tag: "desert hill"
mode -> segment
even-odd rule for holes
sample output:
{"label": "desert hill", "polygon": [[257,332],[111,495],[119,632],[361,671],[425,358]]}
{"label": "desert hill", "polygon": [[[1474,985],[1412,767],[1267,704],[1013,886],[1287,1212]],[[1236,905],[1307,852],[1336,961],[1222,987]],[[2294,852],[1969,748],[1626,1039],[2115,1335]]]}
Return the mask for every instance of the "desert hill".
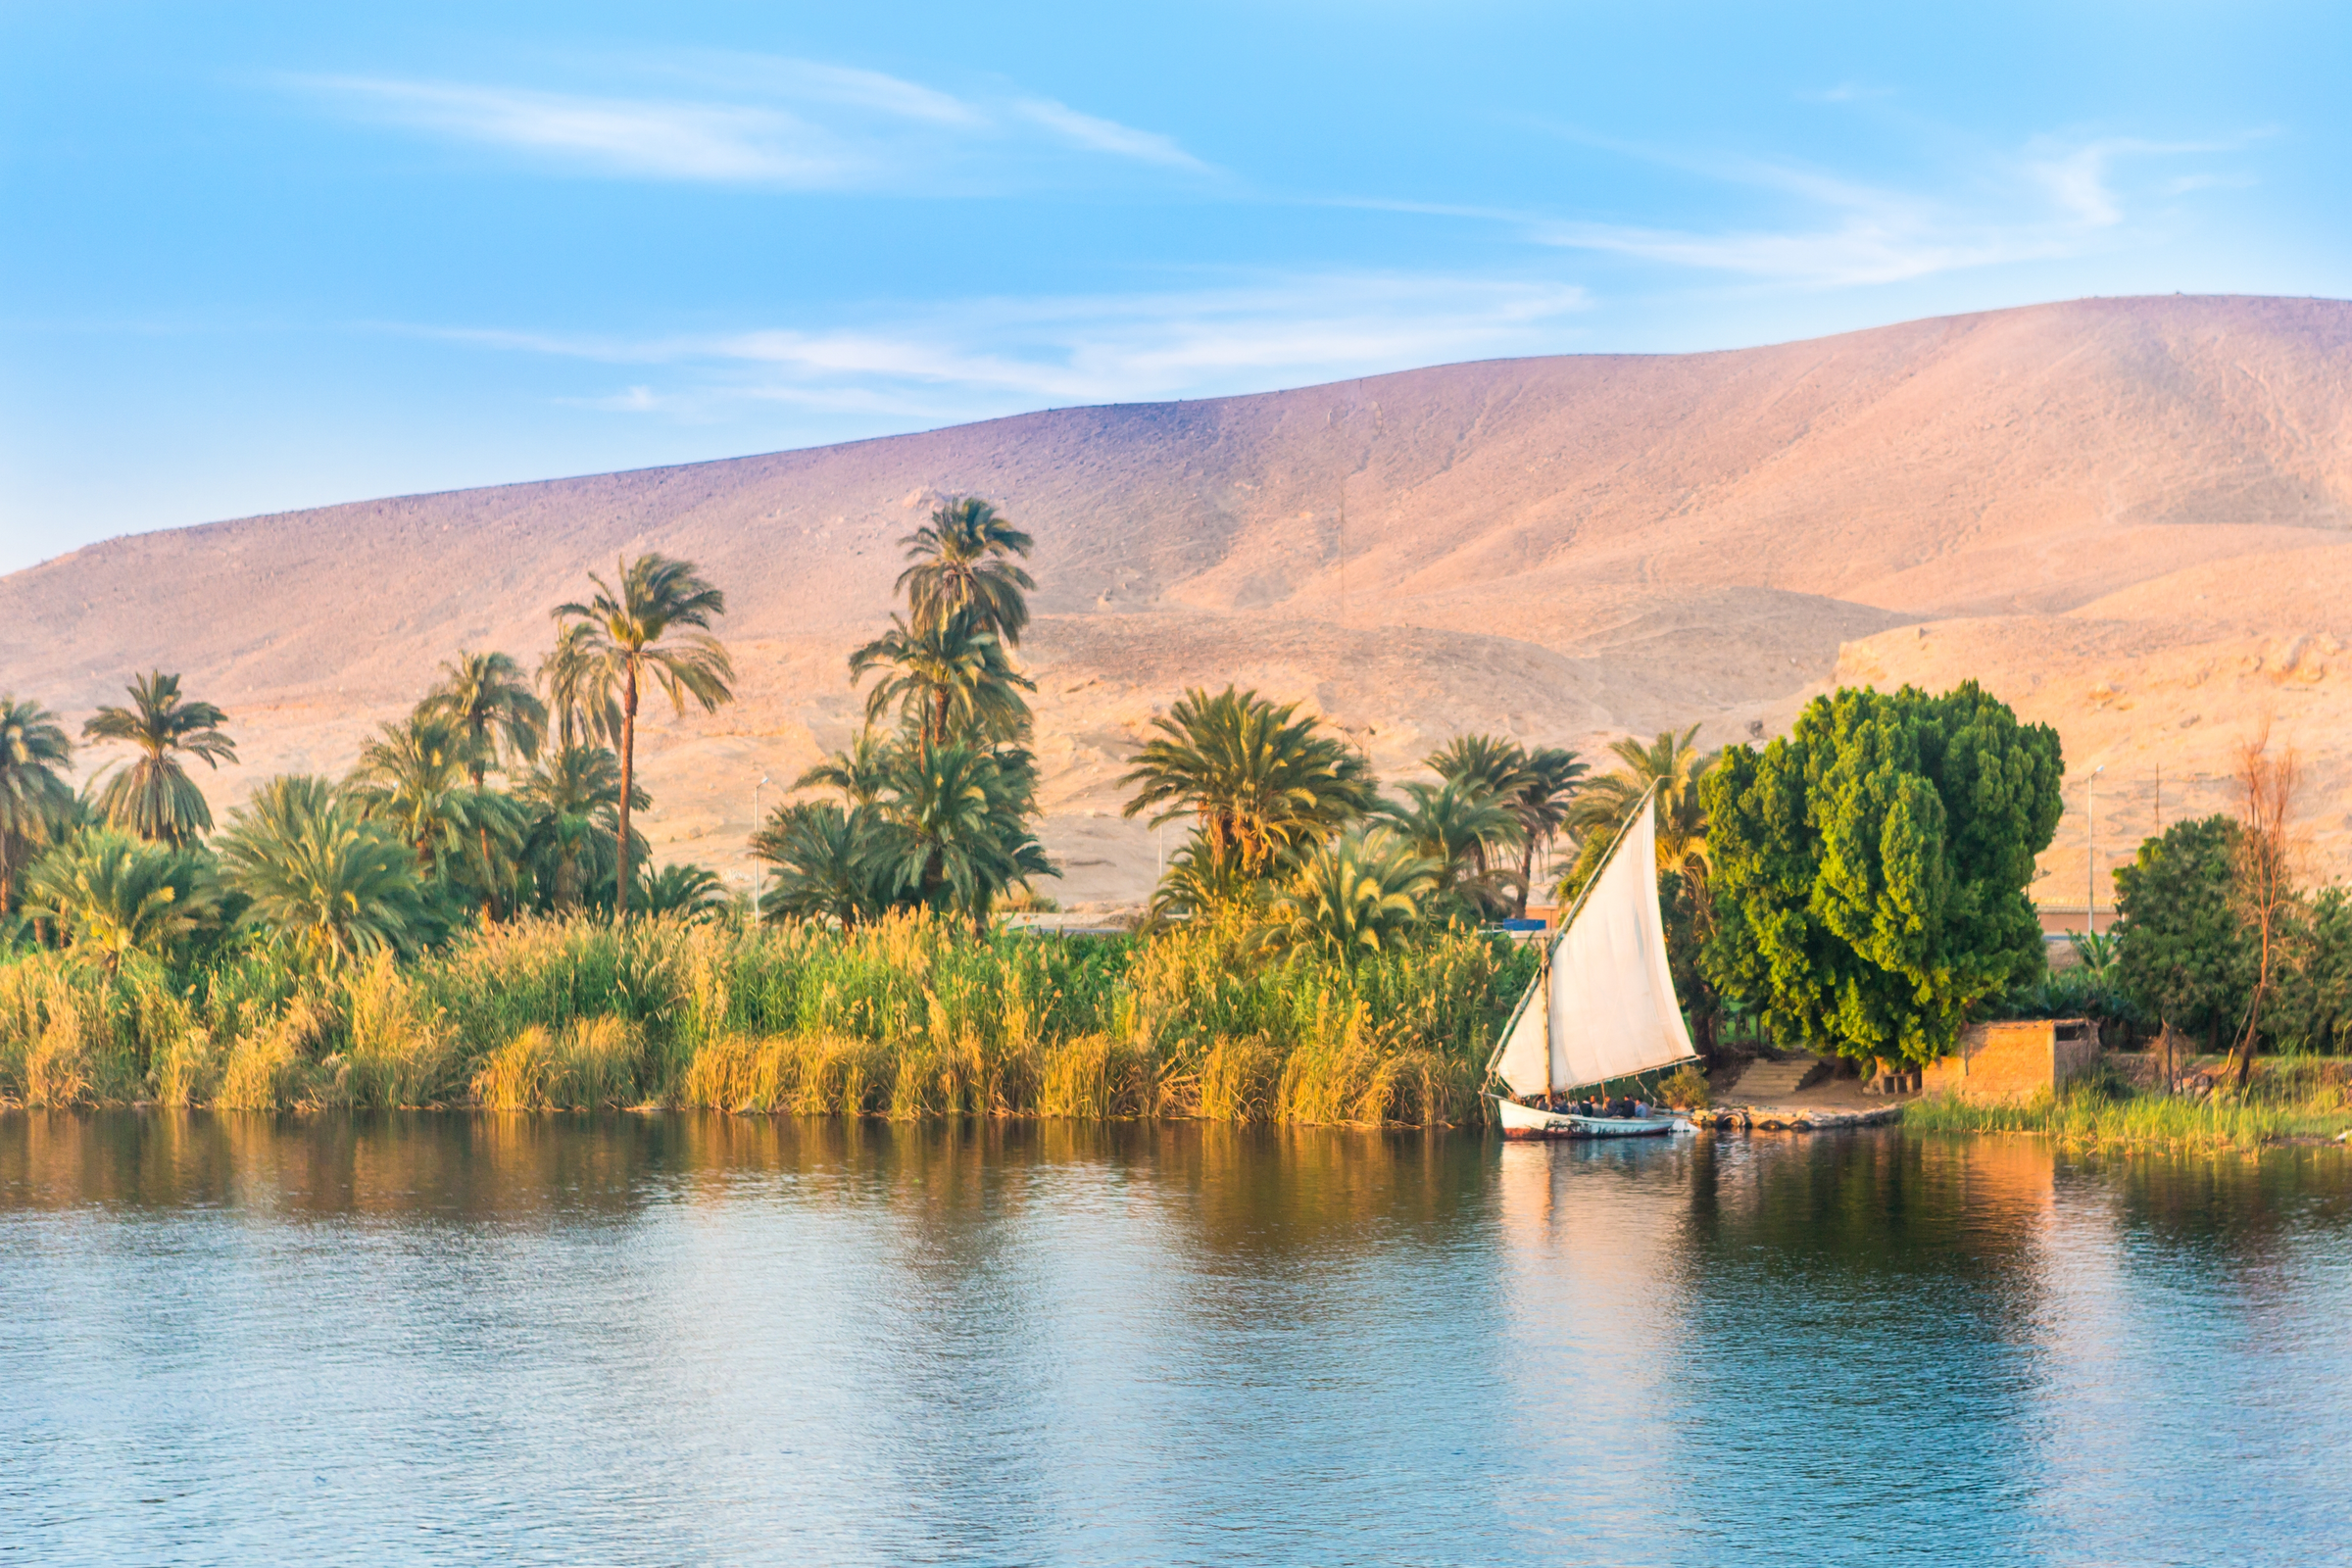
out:
{"label": "desert hill", "polygon": [[[817,450],[318,509],[117,539],[0,579],[0,685],[79,719],[136,669],[160,664],[231,711],[245,765],[207,779],[219,809],[273,771],[347,767],[369,725],[400,712],[459,646],[501,646],[532,663],[549,641],[547,611],[622,554],[653,547],[697,561],[728,593],[744,701],[715,716],[658,726],[645,749],[657,852],[742,872],[756,781],[778,785],[848,734],[858,710],[843,656],[886,619],[900,538],[941,493],[982,493],[1037,536],[1038,619],[1022,652],[1037,678],[1051,845],[1068,866],[1064,903],[1132,903],[1150,884],[1155,849],[1141,827],[1119,821],[1115,777],[1148,718],[1185,685],[1236,682],[1305,701],[1358,737],[1389,778],[1455,731],[1485,727],[1595,752],[1608,738],[1696,722],[1711,742],[1770,733],[1834,681],[1948,683],[1971,674],[2065,737],[2071,780],[2098,765],[2101,863],[2152,826],[2160,771],[2164,817],[2220,807],[2233,750],[2266,715],[2308,760],[2305,809],[2323,858],[2352,861],[2352,305],[2323,301],[2181,297],[2081,302],[1935,319],[1769,348],[1680,356],[1579,356],[1450,366],[1294,391],[1177,404],[1064,410]],[[2044,903],[2082,900],[2082,790],[2070,782],[2069,818],[2045,862]]]}

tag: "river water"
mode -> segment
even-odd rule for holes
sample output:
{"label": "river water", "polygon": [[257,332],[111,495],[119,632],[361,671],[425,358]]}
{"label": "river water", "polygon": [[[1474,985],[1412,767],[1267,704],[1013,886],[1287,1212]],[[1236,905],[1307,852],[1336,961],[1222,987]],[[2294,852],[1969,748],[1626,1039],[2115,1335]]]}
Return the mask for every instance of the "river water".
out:
{"label": "river water", "polygon": [[2315,1563],[2352,1559],[2352,1170],[2335,1148],[2223,1159],[2069,1159],[2036,1141],[1857,1134],[1512,1147],[1479,1136],[1025,1123],[924,1126],[692,1116],[284,1118],[128,1112],[0,1114],[0,1559],[48,1562],[819,1563]]}

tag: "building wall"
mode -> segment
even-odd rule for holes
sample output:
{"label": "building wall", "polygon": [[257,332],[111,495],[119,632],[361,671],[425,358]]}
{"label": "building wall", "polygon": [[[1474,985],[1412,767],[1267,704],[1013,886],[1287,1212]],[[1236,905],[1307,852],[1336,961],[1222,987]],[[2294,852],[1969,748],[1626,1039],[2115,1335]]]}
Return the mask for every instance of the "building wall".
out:
{"label": "building wall", "polygon": [[1975,1025],[1962,1032],[1958,1050],[1922,1070],[1922,1089],[1928,1093],[1950,1092],[1972,1100],[2024,1098],[2057,1089],[2089,1069],[2099,1057],[2097,1031],[2086,1019],[2015,1021]]}

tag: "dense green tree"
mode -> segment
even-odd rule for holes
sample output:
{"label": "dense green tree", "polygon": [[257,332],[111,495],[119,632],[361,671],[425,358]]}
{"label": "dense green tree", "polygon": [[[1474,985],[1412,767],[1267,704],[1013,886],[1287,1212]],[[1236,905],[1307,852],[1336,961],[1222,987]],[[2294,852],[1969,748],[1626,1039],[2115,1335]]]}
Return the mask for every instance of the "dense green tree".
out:
{"label": "dense green tree", "polygon": [[130,707],[103,707],[84,724],[84,740],[130,743],[139,754],[107,776],[96,797],[96,808],[107,824],[148,840],[184,848],[212,828],[213,820],[203,793],[188,776],[181,758],[197,758],[213,767],[237,760],[232,741],[221,728],[227,716],[211,703],[181,700],[178,675],[154,671],[129,685]]}
{"label": "dense green tree", "polygon": [[2282,985],[2271,1021],[2275,1037],[2287,1047],[2337,1053],[2352,1045],[2352,890],[2339,883],[2324,887],[2302,911],[2296,957]]}
{"label": "dense green tree", "polygon": [[1375,787],[1361,754],[1296,710],[1230,687],[1215,697],[1194,688],[1152,724],[1159,733],[1141,748],[1119,785],[1137,790],[1123,813],[1130,817],[1157,808],[1152,826],[1189,815],[1209,858],[1250,877],[1263,876],[1285,858],[1353,822],[1376,807]]}
{"label": "dense green tree", "polygon": [[63,773],[72,763],[72,747],[66,731],[54,714],[38,704],[0,694],[0,921],[15,907],[15,873],[53,837],[53,830],[72,812],[75,798]]}
{"label": "dense green tree", "polygon": [[1700,962],[1714,986],[1760,1014],[1772,1036],[1858,1055],[1924,1063],[1946,1050],[1969,1015],[2041,968],[2040,927],[2025,892],[2059,819],[2062,762],[2057,734],[2045,726],[2022,726],[2008,708],[1971,682],[1941,696],[1845,689],[1810,704],[1789,735],[1761,750],[1733,747],[1701,782],[1715,918]]}
{"label": "dense green tree", "polygon": [[910,563],[895,586],[906,595],[912,621],[917,630],[941,625],[961,614],[975,631],[991,634],[1005,648],[1017,647],[1029,616],[1025,596],[1036,584],[1012,558],[1028,556],[1034,544],[1030,535],[1014,527],[986,501],[969,497],[949,500],[933,511],[928,523],[901,541]]}
{"label": "dense green tree", "polygon": [[2233,864],[2241,827],[2226,815],[2176,822],[2161,836],[2143,841],[2132,862],[2116,868],[2115,964],[2127,989],[2148,1015],[2218,1050],[2247,1012],[2256,963],[2253,942],[2233,902]]}
{"label": "dense green tree", "polygon": [[710,630],[712,619],[725,612],[725,595],[699,576],[692,564],[650,553],[621,564],[612,584],[591,574],[597,593],[588,600],[557,606],[556,618],[571,627],[568,656],[579,663],[573,684],[591,706],[618,692],[621,773],[615,839],[617,857],[616,912],[624,917],[633,881],[630,822],[634,785],[634,738],[641,698],[648,683],[659,686],[681,715],[690,697],[707,712],[733,699],[733,668],[727,652]]}
{"label": "dense green tree", "polygon": [[1444,872],[1441,863],[1417,852],[1403,836],[1382,826],[1365,833],[1349,832],[1308,849],[1269,901],[1259,940],[1277,950],[1314,952],[1346,963],[1393,949],[1422,920],[1425,902],[1438,893]]}
{"label": "dense green tree", "polygon": [[1475,918],[1498,918],[1510,912],[1522,891],[1514,871],[1494,865],[1525,842],[1526,833],[1520,817],[1476,775],[1464,775],[1434,786],[1416,781],[1403,785],[1410,804],[1384,803],[1381,812],[1392,820],[1395,831],[1417,855],[1439,868],[1437,885],[1428,899],[1434,907]]}
{"label": "dense green tree", "polygon": [[24,904],[28,912],[52,923],[74,953],[115,972],[133,952],[163,956],[192,936],[219,923],[220,896],[209,858],[192,849],[137,839],[112,828],[86,829],[63,840],[34,862],[25,879]]}
{"label": "dense green tree", "polygon": [[250,900],[250,914],[307,961],[334,968],[382,951],[409,952],[428,938],[433,924],[416,871],[416,856],[387,823],[371,819],[320,778],[289,775],[270,779],[234,812],[218,842],[224,882]]}
{"label": "dense green tree", "polygon": [[1015,746],[1028,739],[1031,712],[1020,693],[1034,691],[1036,686],[1011,663],[1000,639],[964,611],[934,620],[909,622],[894,615],[891,630],[855,651],[850,658],[853,681],[879,667],[888,671],[867,695],[866,719],[869,727],[894,707],[900,710],[904,729],[921,744],[937,747],[958,742]]}

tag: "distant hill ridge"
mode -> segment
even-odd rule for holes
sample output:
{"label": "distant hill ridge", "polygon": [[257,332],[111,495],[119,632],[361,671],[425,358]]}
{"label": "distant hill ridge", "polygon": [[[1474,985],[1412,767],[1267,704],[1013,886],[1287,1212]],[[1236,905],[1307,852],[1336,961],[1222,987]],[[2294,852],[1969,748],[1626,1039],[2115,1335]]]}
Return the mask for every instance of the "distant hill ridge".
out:
{"label": "distant hill ridge", "polygon": [[[208,781],[220,805],[281,768],[343,769],[371,723],[399,712],[459,646],[501,646],[533,662],[548,640],[547,610],[619,554],[653,547],[695,560],[728,591],[745,702],[654,738],[647,766],[659,852],[738,869],[757,779],[775,789],[854,721],[843,654],[886,616],[901,537],[938,494],[985,494],[1037,536],[1038,621],[1023,653],[1038,677],[1051,843],[1071,867],[1065,903],[1138,898],[1156,853],[1140,829],[1118,822],[1110,781],[1144,721],[1184,684],[1239,682],[1308,702],[1360,738],[1389,777],[1459,728],[1593,748],[1612,735],[1694,722],[1715,742],[1773,730],[1827,682],[1983,679],[2031,716],[2056,723],[2078,763],[2101,763],[2102,861],[2153,823],[2155,769],[2163,768],[2167,816],[2219,805],[2231,747],[2266,710],[2310,763],[2306,803],[2323,853],[2343,847],[2352,730],[2336,666],[2352,637],[2352,305],[2331,301],[2179,297],[2078,302],[1934,319],[1767,348],[1676,356],[1574,356],[1447,366],[1307,389],[1185,403],[1063,410],[808,451],[338,506],[115,539],[0,579],[0,663],[6,686],[78,718],[136,669],[160,664],[230,710],[247,764]],[[2045,901],[2082,900],[2082,845],[2071,817],[2050,857]]]}

